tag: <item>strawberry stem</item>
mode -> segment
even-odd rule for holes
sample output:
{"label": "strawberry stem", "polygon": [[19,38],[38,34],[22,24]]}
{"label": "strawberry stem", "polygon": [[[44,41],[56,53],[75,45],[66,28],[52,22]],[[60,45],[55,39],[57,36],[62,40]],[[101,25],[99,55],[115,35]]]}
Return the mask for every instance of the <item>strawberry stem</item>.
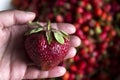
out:
{"label": "strawberry stem", "polygon": [[51,30],[51,24],[50,20],[48,21],[46,26],[47,26],[46,32],[46,36],[47,38],[48,44],[51,44],[52,39]]}
{"label": "strawberry stem", "polygon": [[47,30],[49,31],[51,29],[51,25],[49,24],[51,24],[50,19],[47,24]]}
{"label": "strawberry stem", "polygon": [[33,26],[35,26],[42,27],[39,22],[34,22],[30,21],[29,20],[28,25]]}
{"label": "strawberry stem", "polygon": [[[35,22],[29,21],[28,25],[29,24],[31,26],[36,26],[38,27],[31,30],[24,34],[26,35],[30,35],[34,33],[37,33],[41,31],[45,31],[46,32],[46,36],[47,38],[48,44],[51,44],[53,37],[54,37],[58,43],[63,44],[64,44],[64,37],[65,39],[69,38],[69,36],[66,32],[57,30],[53,28],[51,28],[51,24],[50,20],[46,23],[48,24],[43,27],[41,26],[39,22]],[[53,33],[53,36],[52,35]]]}

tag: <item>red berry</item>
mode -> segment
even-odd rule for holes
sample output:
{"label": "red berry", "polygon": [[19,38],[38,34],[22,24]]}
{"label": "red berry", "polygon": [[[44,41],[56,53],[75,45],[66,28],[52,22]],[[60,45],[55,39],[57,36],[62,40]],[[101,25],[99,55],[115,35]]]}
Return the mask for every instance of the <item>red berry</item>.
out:
{"label": "red berry", "polygon": [[79,3],[79,6],[84,7],[86,7],[87,2],[85,0],[83,1],[79,1],[78,5]]}
{"label": "red berry", "polygon": [[71,3],[74,4],[78,1],[76,0],[70,0]]}
{"label": "red berry", "polygon": [[74,62],[76,62],[80,61],[80,58],[77,54],[74,58]]}
{"label": "red berry", "polygon": [[89,46],[88,44],[88,52],[91,53],[92,53],[95,48],[95,45],[94,44],[90,44]]}
{"label": "red berry", "polygon": [[94,7],[102,7],[103,3],[103,1],[101,0],[93,0],[93,3]]}
{"label": "red berry", "polygon": [[89,65],[93,65],[96,64],[96,58],[94,57],[90,57],[88,61]]}
{"label": "red berry", "polygon": [[97,16],[101,16],[102,14],[102,9],[101,8],[97,8],[95,9],[95,13]]}
{"label": "red berry", "polygon": [[75,74],[71,73],[68,80],[75,80]]}
{"label": "red berry", "polygon": [[71,4],[69,3],[65,3],[64,5],[65,9],[70,10],[71,8]]}
{"label": "red berry", "polygon": [[77,13],[83,13],[84,11],[85,10],[81,7],[78,7],[76,10]]}
{"label": "red berry", "polygon": [[51,13],[50,13],[47,15],[49,20],[50,19],[51,19],[55,16]]}
{"label": "red berry", "polygon": [[93,74],[94,72],[94,67],[90,66],[86,68],[87,74]]}
{"label": "red berry", "polygon": [[76,31],[76,35],[78,35],[81,39],[85,39],[85,35],[83,34],[82,29],[81,31],[80,29]]}
{"label": "red berry", "polygon": [[79,69],[85,69],[87,65],[88,64],[84,61],[81,61],[78,66]]}
{"label": "red berry", "polygon": [[80,16],[77,20],[78,23],[81,24],[84,22],[83,18],[81,17]]}
{"label": "red berry", "polygon": [[[60,37],[63,38],[64,42],[61,43],[60,40],[59,40],[56,38],[61,36],[58,36],[58,33],[61,33],[62,35],[66,35],[66,33],[57,32],[57,33],[53,31],[55,31],[54,29],[52,32],[52,27],[50,30],[50,24],[49,22],[46,28],[46,26],[42,27],[38,26],[38,28],[33,29],[29,31],[26,33],[25,44],[25,49],[31,60],[42,70],[48,70],[54,68],[56,66],[63,60],[67,53],[69,49],[69,40],[66,36],[65,40],[62,36]],[[38,25],[40,24],[38,23],[33,23]]]}
{"label": "red berry", "polygon": [[62,79],[64,80],[68,80],[70,76],[70,73],[68,71],[63,75]]}
{"label": "red berry", "polygon": [[70,69],[72,72],[77,72],[77,68],[76,65],[72,65],[71,64]]}
{"label": "red berry", "polygon": [[62,0],[57,0],[56,2],[56,6],[63,6],[64,5],[64,1]]}
{"label": "red berry", "polygon": [[77,31],[80,27],[80,24],[78,23],[74,23],[73,25],[74,25],[76,29]]}
{"label": "red berry", "polygon": [[89,56],[86,49],[80,49],[79,52],[80,56],[86,59],[90,58],[89,57]]}
{"label": "red berry", "polygon": [[110,22],[113,20],[112,16],[110,15],[107,16],[107,21]]}
{"label": "red berry", "polygon": [[100,44],[100,48],[102,49],[106,49],[108,47],[108,43],[106,42],[104,42]]}
{"label": "red berry", "polygon": [[66,13],[65,20],[65,21],[70,23],[71,21],[72,23],[72,14],[68,13],[67,15]]}
{"label": "red berry", "polygon": [[104,11],[101,16],[101,18],[103,21],[107,19],[107,13]]}
{"label": "red berry", "polygon": [[102,32],[100,35],[100,40],[104,41],[105,40],[107,36],[107,32]]}
{"label": "red berry", "polygon": [[83,42],[84,45],[86,46],[90,45],[90,41],[88,39],[84,39]]}
{"label": "red berry", "polygon": [[83,26],[83,30],[84,32],[88,32],[89,30],[89,26]]}
{"label": "red berry", "polygon": [[85,71],[86,70],[80,69],[78,71],[79,76],[82,78],[84,77]]}
{"label": "red berry", "polygon": [[111,30],[110,32],[111,36],[115,36],[117,34],[115,30]]}
{"label": "red berry", "polygon": [[84,18],[85,21],[90,20],[91,20],[92,16],[93,15],[89,12],[87,12],[83,14]]}
{"label": "red berry", "polygon": [[63,22],[64,20],[62,16],[63,15],[57,15],[56,17],[56,21],[59,22]]}
{"label": "red berry", "polygon": [[106,26],[108,25],[104,26],[103,31],[107,32],[110,31],[111,27],[112,26]]}
{"label": "red berry", "polygon": [[109,12],[111,8],[111,5],[109,4],[107,4],[103,7],[106,12]]}

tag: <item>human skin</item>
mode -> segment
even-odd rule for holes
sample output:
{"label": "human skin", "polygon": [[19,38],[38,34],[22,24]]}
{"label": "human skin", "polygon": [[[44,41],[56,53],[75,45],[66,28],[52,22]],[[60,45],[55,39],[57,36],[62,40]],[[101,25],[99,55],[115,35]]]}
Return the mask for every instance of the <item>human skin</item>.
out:
{"label": "human skin", "polygon": [[[49,78],[58,77],[64,75],[64,74],[66,71],[66,69],[64,67],[60,66],[58,66],[54,68],[52,70],[44,71],[40,71],[35,65],[31,65],[30,66],[31,62],[28,58],[28,57],[25,52],[24,47],[24,34],[27,30],[31,28],[32,27],[27,26],[28,21],[32,21],[35,17],[35,13],[29,12],[20,11],[16,10],[13,10],[9,11],[4,11],[0,12],[0,80],[15,80],[28,79],[32,79]],[[71,35],[71,46],[69,50],[67,56],[66,54],[65,60],[69,58],[74,57],[76,53],[76,51],[75,47],[79,46],[80,44],[80,40],[77,36],[73,35],[72,35],[75,31],[75,27],[73,25],[65,23],[52,23],[51,26],[64,31]],[[41,25],[44,25],[46,23],[41,23]]]}

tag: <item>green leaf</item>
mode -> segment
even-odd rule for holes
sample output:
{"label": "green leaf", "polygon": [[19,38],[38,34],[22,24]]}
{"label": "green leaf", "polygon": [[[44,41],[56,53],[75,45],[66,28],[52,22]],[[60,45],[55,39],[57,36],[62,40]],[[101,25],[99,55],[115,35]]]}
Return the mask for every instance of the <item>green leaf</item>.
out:
{"label": "green leaf", "polygon": [[28,25],[33,26],[35,26],[42,27],[39,22],[34,22],[30,21],[29,20]]}
{"label": "green leaf", "polygon": [[50,23],[51,25],[50,21],[50,19],[47,24],[47,28],[49,31],[51,27]]}
{"label": "green leaf", "polygon": [[66,35],[67,36],[68,36],[68,32],[67,34],[66,32],[61,30],[62,34]]}
{"label": "green leaf", "polygon": [[48,44],[51,44],[52,38],[51,32],[49,31],[50,32],[46,32],[46,36],[47,38]]}
{"label": "green leaf", "polygon": [[43,28],[36,28],[32,30],[31,29],[30,34],[31,34],[39,32],[43,30]]}
{"label": "green leaf", "polygon": [[65,32],[64,31],[60,31],[62,35],[65,39],[68,39],[69,35]]}
{"label": "green leaf", "polygon": [[64,39],[62,34],[58,31],[56,32],[54,32],[54,36],[58,43],[59,42],[60,44],[64,44]]}
{"label": "green leaf", "polygon": [[39,28],[41,27],[37,28],[31,30],[26,33],[25,34],[25,35],[29,35],[35,33],[37,33],[43,30],[43,28]]}

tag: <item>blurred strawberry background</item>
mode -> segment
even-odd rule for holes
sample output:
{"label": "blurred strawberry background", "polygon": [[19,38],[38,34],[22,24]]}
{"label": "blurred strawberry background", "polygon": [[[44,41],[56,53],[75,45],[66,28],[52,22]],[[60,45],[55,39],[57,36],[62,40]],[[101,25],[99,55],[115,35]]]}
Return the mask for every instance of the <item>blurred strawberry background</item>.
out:
{"label": "blurred strawberry background", "polygon": [[47,80],[115,80],[118,75],[120,75],[120,27],[120,0],[13,0],[12,3],[15,7],[17,9],[28,11],[32,11],[36,13],[38,15],[37,16],[35,20],[38,20],[42,22],[47,22],[45,21],[51,20],[51,22],[61,22],[70,23],[74,25],[77,31],[76,31],[75,35],[79,36],[82,41],[82,44],[78,47],[77,48],[77,55],[73,58],[70,59],[63,63],[63,64],[67,69],[67,71],[64,76],[58,78],[50,79],[44,79]]}

